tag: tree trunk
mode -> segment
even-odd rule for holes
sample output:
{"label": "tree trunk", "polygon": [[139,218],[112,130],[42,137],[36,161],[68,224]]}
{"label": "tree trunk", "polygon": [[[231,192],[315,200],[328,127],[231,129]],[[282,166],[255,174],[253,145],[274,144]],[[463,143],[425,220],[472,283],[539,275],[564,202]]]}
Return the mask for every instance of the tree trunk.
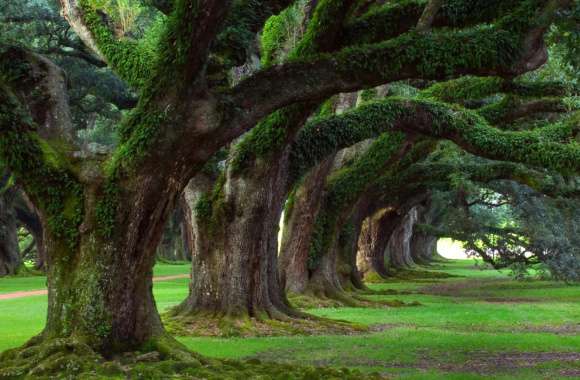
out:
{"label": "tree trunk", "polygon": [[321,253],[314,268],[310,268],[309,273],[309,281],[304,293],[313,295],[319,298],[330,298],[341,302],[346,305],[354,306],[358,305],[357,301],[344,291],[364,288],[357,273],[355,249],[358,236],[356,230],[360,230],[361,219],[357,222],[353,223],[356,218],[353,214],[353,206],[346,209],[341,212],[336,219],[332,230],[334,234],[330,241],[328,248]]}
{"label": "tree trunk", "polygon": [[151,341],[165,335],[152,295],[152,272],[155,261],[155,250],[160,239],[164,223],[175,201],[175,191],[167,190],[157,197],[151,188],[159,184],[148,178],[139,184],[138,188],[147,189],[147,193],[136,191],[120,201],[113,236],[103,237],[96,214],[97,194],[85,190],[85,213],[83,222],[79,229],[80,238],[76,247],[50,233],[45,233],[48,264],[48,313],[47,324],[43,334],[45,338],[70,337],[84,337],[95,350],[106,356],[119,352],[139,348]]}
{"label": "tree trunk", "polygon": [[415,232],[412,238],[411,245],[411,251],[413,259],[416,263],[423,264],[427,264],[433,261],[436,255],[438,238],[434,236],[426,234],[422,232]]}
{"label": "tree trunk", "polygon": [[[436,256],[438,237],[425,233],[418,228],[414,228],[413,235],[411,241],[411,256],[416,263],[423,264],[427,264],[433,261]],[[435,222],[435,216],[430,208],[430,203],[428,200],[425,205],[418,206],[418,217],[417,224],[422,224],[429,225]]]}
{"label": "tree trunk", "polygon": [[192,272],[192,278],[189,297],[172,312],[176,315],[193,314],[201,312],[221,316],[286,319],[290,315],[294,314],[288,305],[278,279],[277,262],[278,243],[277,238],[282,207],[286,194],[286,169],[285,160],[276,160],[282,164],[268,165],[252,168],[251,173],[235,173],[231,167],[227,169],[225,182],[216,184],[218,196],[211,202],[209,213],[203,209],[211,183],[198,177],[188,185],[185,195],[189,208],[188,217],[192,226]]}
{"label": "tree trunk", "polygon": [[411,253],[411,240],[415,223],[417,222],[418,214],[417,208],[413,206],[394,230],[389,240],[387,247],[388,266],[395,269],[406,268],[415,265]]}
{"label": "tree trunk", "polygon": [[[15,194],[14,188],[10,188],[4,191],[0,185],[0,276],[11,275],[16,273],[22,264],[19,249],[17,221],[13,205]],[[3,181],[0,181],[1,185]]]}
{"label": "tree trunk", "polygon": [[341,279],[342,288],[351,291],[368,290],[364,283],[360,272],[357,266],[357,260],[358,242],[364,218],[363,212],[359,212],[355,211],[350,220],[343,228],[338,239],[339,248],[338,257],[338,273]]}
{"label": "tree trunk", "polygon": [[326,178],[332,167],[333,158],[329,158],[312,170],[301,184],[290,197],[288,206],[285,211],[283,232],[279,258],[279,268],[281,284],[285,287],[286,291],[292,293],[300,293],[304,292],[308,284],[309,275],[308,270],[308,255],[314,226],[320,205]]}
{"label": "tree trunk", "polygon": [[357,266],[365,281],[371,281],[388,277],[388,272],[385,265],[385,252],[391,236],[400,219],[395,210],[390,208],[380,210],[376,213],[368,217],[364,222],[358,244]]}
{"label": "tree trunk", "polygon": [[[44,231],[47,265],[48,304],[46,325],[42,333],[32,339],[23,347],[5,352],[1,356],[0,375],[16,367],[22,374],[35,375],[63,371],[60,366],[67,364],[67,371],[78,373],[97,369],[103,360],[123,356],[138,351],[144,352],[157,351],[159,359],[196,360],[189,351],[166,333],[160,319],[152,293],[152,278],[156,247],[161,237],[164,223],[179,193],[179,186],[165,188],[167,181],[157,177],[137,178],[130,184],[119,184],[117,196],[110,197],[98,181],[83,187],[82,195],[67,195],[66,204],[78,205],[75,212],[80,216],[77,230],[67,229],[65,234],[55,232],[53,222],[44,212],[40,215]],[[103,207],[109,207],[112,218],[102,218]],[[111,230],[103,228],[108,222]]]}

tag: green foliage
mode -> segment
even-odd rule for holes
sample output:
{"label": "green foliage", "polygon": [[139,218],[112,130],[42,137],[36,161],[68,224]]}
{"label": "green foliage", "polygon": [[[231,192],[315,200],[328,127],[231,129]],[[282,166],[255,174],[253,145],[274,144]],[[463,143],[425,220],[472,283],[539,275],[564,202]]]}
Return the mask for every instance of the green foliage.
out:
{"label": "green foliage", "polygon": [[288,51],[292,50],[299,39],[301,33],[300,24],[304,18],[303,7],[303,2],[297,2],[287,8],[279,14],[271,16],[266,22],[261,33],[260,43],[261,45],[261,60],[262,66],[267,67],[279,62],[284,58]]}

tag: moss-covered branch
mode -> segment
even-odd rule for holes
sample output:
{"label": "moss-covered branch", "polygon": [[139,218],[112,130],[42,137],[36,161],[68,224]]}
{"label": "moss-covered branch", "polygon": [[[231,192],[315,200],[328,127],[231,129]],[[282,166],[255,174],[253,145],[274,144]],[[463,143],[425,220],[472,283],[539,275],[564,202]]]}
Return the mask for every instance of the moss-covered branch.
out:
{"label": "moss-covered branch", "polygon": [[256,0],[238,0],[233,3],[223,26],[216,40],[216,44],[212,49],[213,52],[221,56],[225,64],[222,70],[235,65],[242,65],[247,59],[247,53],[251,45],[255,43],[256,35],[264,25],[266,21],[270,17],[277,14],[293,3],[289,0],[272,1]]}
{"label": "moss-covered branch", "polygon": [[580,146],[571,140],[578,130],[578,117],[571,117],[565,122],[557,123],[530,131],[503,131],[495,128],[476,112],[447,104],[424,100],[393,98],[388,98],[384,100],[365,104],[354,110],[335,116],[313,120],[301,132],[292,150],[292,164],[291,171],[294,178],[298,178],[311,167],[333,152],[389,130],[403,130],[420,133],[437,138],[450,139],[465,149],[475,154],[490,158],[532,164],[566,172],[578,172],[580,168]]}
{"label": "moss-covered branch", "polygon": [[244,129],[272,111],[291,103],[323,98],[339,92],[347,92],[384,83],[410,78],[441,79],[469,74],[485,76],[491,75],[512,76],[534,69],[543,63],[546,58],[542,40],[543,33],[550,22],[554,9],[546,6],[545,1],[528,1],[493,25],[483,25],[472,29],[457,31],[439,31],[427,34],[411,32],[381,43],[351,47],[334,54],[322,54],[315,58],[293,60],[285,64],[261,71],[242,82],[233,90],[232,102],[244,111],[234,123]]}
{"label": "moss-covered branch", "polygon": [[[374,8],[361,16],[349,21],[344,30],[345,46],[363,43],[373,43],[392,38],[408,31],[416,26],[422,14],[426,4],[427,0],[408,0],[410,1],[390,2]],[[435,16],[432,27],[464,27],[484,22],[490,23],[495,19],[512,11],[525,0],[452,0],[445,2]]]}
{"label": "moss-covered branch", "polygon": [[17,180],[24,188],[37,207],[44,214],[48,231],[56,237],[63,239],[71,246],[78,244],[78,226],[82,222],[83,210],[83,194],[81,186],[73,174],[68,160],[64,152],[56,150],[51,144],[39,137],[38,132],[38,127],[8,85],[4,77],[0,81],[0,162],[14,174]]}
{"label": "moss-covered branch", "polygon": [[[276,111],[269,115],[247,134],[235,148],[231,163],[235,172],[247,167],[252,158],[262,158],[273,152],[280,151],[284,144],[289,144],[293,139],[298,129],[302,127],[307,118],[319,107],[320,102],[314,101],[306,103],[290,106]],[[333,0],[319,1],[314,11],[312,17],[304,34],[294,50],[289,53],[290,59],[311,56],[321,51],[327,51],[336,46],[339,33],[341,29],[341,22],[353,1]],[[268,40],[269,36],[266,34],[261,37]]]}
{"label": "moss-covered branch", "polygon": [[480,77],[466,76],[454,80],[439,82],[419,92],[418,97],[423,98],[429,98],[450,103],[465,103],[471,101],[481,100],[497,94],[509,94],[525,98],[552,97],[564,97],[577,95],[580,93],[580,89],[572,87],[570,84],[561,82],[523,81],[516,81],[495,77]]}
{"label": "moss-covered branch", "polygon": [[137,42],[130,39],[116,36],[107,23],[107,16],[96,7],[94,0],[61,0],[63,14],[76,33],[83,41],[88,46],[122,78],[135,88],[142,88],[151,77],[156,55],[152,51],[142,48]]}

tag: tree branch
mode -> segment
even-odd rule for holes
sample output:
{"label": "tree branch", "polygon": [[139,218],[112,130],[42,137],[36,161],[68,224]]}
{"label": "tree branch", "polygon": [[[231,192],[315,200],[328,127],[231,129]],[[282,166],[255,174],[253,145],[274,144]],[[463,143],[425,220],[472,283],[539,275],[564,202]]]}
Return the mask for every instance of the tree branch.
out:
{"label": "tree branch", "polygon": [[153,65],[156,61],[151,52],[141,49],[136,42],[128,39],[118,39],[107,24],[107,16],[102,12],[96,9],[86,0],[60,0],[61,6],[61,13],[87,47],[95,53],[101,60],[105,62],[124,80],[132,86],[138,89],[142,88],[152,78]]}
{"label": "tree branch", "polygon": [[[324,98],[339,92],[351,92],[358,89],[410,78],[439,79],[469,74],[476,75],[514,76],[540,66],[546,58],[542,37],[544,29],[532,29],[522,49],[522,40],[512,31],[492,27],[485,30],[480,29],[456,32],[441,32],[426,34],[409,33],[383,43],[346,49],[338,53],[322,55],[315,59],[298,60],[258,72],[235,87],[231,96],[232,106],[244,110],[232,124],[243,130],[250,128],[255,122],[274,110],[292,103]],[[232,128],[231,133],[240,134],[239,130]],[[529,42],[529,36],[534,36],[535,43]]]}
{"label": "tree branch", "polygon": [[[45,57],[20,48],[10,47],[3,49],[0,45],[0,65],[6,71],[2,73],[15,83],[12,91],[22,104],[26,106],[26,112],[30,114],[38,128],[38,135],[45,139],[63,139],[72,145],[74,138],[74,133],[67,93],[67,89],[64,72],[57,66]],[[23,66],[27,70],[22,70]]]}
{"label": "tree branch", "polygon": [[419,100],[388,98],[382,101],[363,105],[356,109],[337,116],[315,120],[308,124],[300,134],[292,150],[292,174],[297,177],[314,164],[336,150],[387,131],[400,130],[451,140],[469,152],[486,158],[518,162],[541,166],[561,171],[578,173],[580,169],[580,146],[574,143],[566,144],[560,143],[572,137],[574,132],[573,125],[556,125],[531,131],[516,132],[499,130],[489,125],[487,121],[473,111],[458,108],[441,103]]}
{"label": "tree branch", "polygon": [[416,27],[416,30],[423,33],[429,31],[433,23],[438,12],[443,4],[443,0],[430,0],[425,7]]}

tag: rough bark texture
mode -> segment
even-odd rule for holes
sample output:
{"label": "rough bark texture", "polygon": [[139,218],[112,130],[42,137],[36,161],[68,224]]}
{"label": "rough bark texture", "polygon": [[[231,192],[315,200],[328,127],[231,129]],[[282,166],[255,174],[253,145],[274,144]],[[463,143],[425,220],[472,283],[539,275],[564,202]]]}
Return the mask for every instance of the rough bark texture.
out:
{"label": "rough bark texture", "polygon": [[[425,233],[418,228],[414,228],[413,235],[411,239],[411,254],[413,261],[419,264],[426,264],[432,261],[436,255],[437,251],[437,247],[438,237]],[[417,224],[422,224],[429,225],[433,223],[433,215],[429,209],[429,205],[418,205],[418,215]]]}
{"label": "rough bark texture", "polygon": [[416,207],[412,207],[394,230],[389,240],[387,247],[388,266],[395,269],[412,267],[415,264],[411,254],[411,239],[413,235],[413,229],[418,217],[418,212]]}
{"label": "rough bark texture", "polygon": [[158,191],[160,183],[153,177],[138,182],[140,191],[126,194],[117,213],[114,236],[104,237],[98,229],[95,204],[97,194],[85,188],[84,219],[80,227],[78,244],[74,247],[49,231],[45,233],[48,273],[48,315],[46,327],[43,333],[44,338],[84,337],[95,350],[106,356],[122,351],[141,347],[148,342],[164,337],[165,333],[158,314],[152,292],[152,269],[155,262],[155,248],[159,242],[165,220],[173,206],[178,193],[173,191]]}
{"label": "rough bark texture", "polygon": [[308,255],[315,221],[319,208],[326,177],[332,167],[333,159],[329,158],[312,170],[296,190],[291,199],[291,203],[285,211],[283,234],[279,258],[280,276],[281,282],[287,292],[296,293],[302,293],[306,288],[308,281]]}
{"label": "rough bark texture", "polygon": [[365,217],[365,211],[369,204],[363,199],[358,204],[345,227],[343,227],[338,239],[339,246],[338,259],[338,273],[341,279],[342,288],[350,291],[367,290],[366,286],[364,285],[361,273],[358,269],[357,264],[358,241],[359,241],[363,222]]}
{"label": "rough bark texture", "polygon": [[211,215],[200,215],[198,203],[204,192],[204,184],[192,183],[188,186],[185,195],[192,213],[193,241],[192,279],[189,297],[175,310],[176,314],[207,312],[220,316],[242,316],[278,318],[283,319],[291,313],[279,284],[277,266],[277,236],[283,201],[286,195],[286,183],[279,178],[286,178],[285,165],[264,165],[259,176],[257,170],[252,170],[252,176],[241,175],[228,169],[222,191],[222,199],[212,205],[215,212]]}
{"label": "rough bark texture", "polygon": [[395,209],[386,208],[388,209],[382,209],[370,216],[364,221],[358,243],[357,267],[365,280],[371,280],[378,276],[380,278],[384,278],[388,277],[388,272],[385,263],[385,251],[394,229],[397,225],[400,218]]}

